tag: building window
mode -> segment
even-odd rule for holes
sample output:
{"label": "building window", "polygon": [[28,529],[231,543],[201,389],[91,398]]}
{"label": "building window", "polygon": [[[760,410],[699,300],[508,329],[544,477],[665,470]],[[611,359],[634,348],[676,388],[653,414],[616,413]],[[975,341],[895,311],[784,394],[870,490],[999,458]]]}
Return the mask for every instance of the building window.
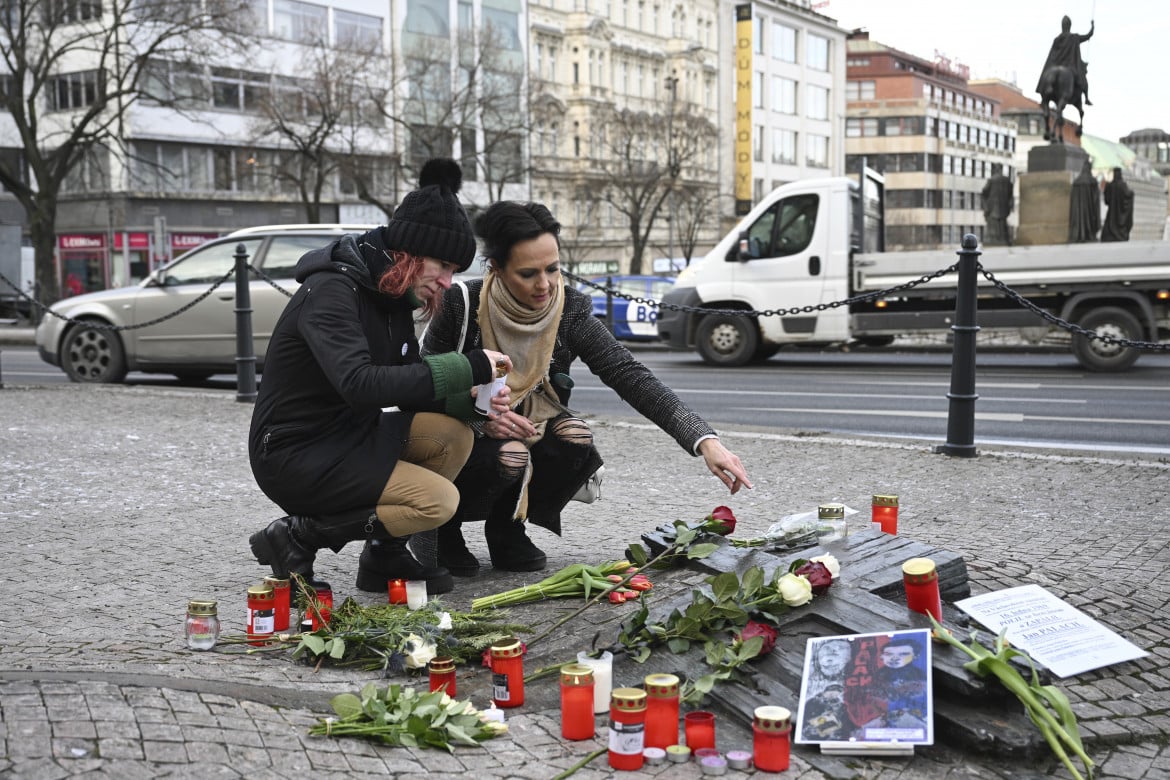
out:
{"label": "building window", "polygon": [[450,33],[450,23],[449,8],[447,0],[407,0],[407,10],[403,30],[407,32],[444,38],[448,38]]}
{"label": "building window", "polygon": [[818,120],[828,120],[829,116],[829,89],[822,87],[811,85],[806,87],[806,116],[811,119]]}
{"label": "building window", "polygon": [[756,162],[764,162],[764,140],[765,130],[763,126],[757,125],[754,126],[753,141],[753,157]]}
{"label": "building window", "polygon": [[812,34],[807,34],[807,65],[810,69],[822,71],[828,71],[830,58],[829,54],[830,44],[829,40],[820,36]]}
{"label": "building window", "polygon": [[66,110],[86,107],[94,104],[104,97],[104,77],[102,71],[92,70],[59,75],[51,80],[50,97],[53,110]]}
{"label": "building window", "polygon": [[334,42],[337,47],[356,48],[363,52],[380,52],[382,47],[383,23],[380,17],[334,9]]}
{"label": "building window", "polygon": [[879,133],[879,123],[877,118],[846,118],[846,137],[856,138],[857,137],[876,137]]}
{"label": "building window", "polygon": [[923,122],[923,117],[911,116],[913,117],[889,117],[884,120],[885,126],[885,135],[890,136],[922,135],[924,127]]}
{"label": "building window", "polygon": [[829,138],[825,136],[809,134],[806,137],[806,164],[810,167],[827,168],[829,164]]}
{"label": "building window", "polygon": [[256,112],[259,108],[263,97],[269,89],[269,79],[262,73],[253,73],[227,68],[211,68],[211,89],[213,106],[218,109],[241,112]]}
{"label": "building window", "polygon": [[773,128],[771,158],[773,163],[793,165],[797,163],[796,147],[797,135],[795,131]]}
{"label": "building window", "polygon": [[757,16],[754,20],[753,34],[754,42],[754,52],[757,54],[764,54],[764,21],[762,17]]}
{"label": "building window", "polygon": [[296,0],[274,0],[274,35],[282,39],[301,42],[320,42],[328,28],[327,11],[326,7]]}
{"label": "building window", "polygon": [[753,87],[752,91],[753,97],[753,107],[763,108],[765,104],[764,97],[764,73],[759,71],[754,71],[753,76]]}
{"label": "building window", "polygon": [[[783,61],[795,63],[797,60],[796,29],[776,22],[772,22],[772,57]],[[762,48],[756,50],[762,52]]]}
{"label": "building window", "polygon": [[486,2],[482,8],[483,22],[487,40],[492,47],[499,48],[510,51],[520,51],[521,47],[519,28],[519,14],[514,11],[490,7]]}
{"label": "building window", "polygon": [[[55,26],[101,18],[101,3],[97,0],[52,0],[45,4],[45,13],[49,18],[49,24]],[[16,7],[7,3],[5,5],[13,8]]]}
{"label": "building window", "polygon": [[871,100],[876,98],[876,82],[873,80],[851,80],[846,83],[846,100]]}
{"label": "building window", "polygon": [[797,81],[779,76],[772,76],[772,101],[771,106],[772,110],[781,113],[792,115],[796,114]]}

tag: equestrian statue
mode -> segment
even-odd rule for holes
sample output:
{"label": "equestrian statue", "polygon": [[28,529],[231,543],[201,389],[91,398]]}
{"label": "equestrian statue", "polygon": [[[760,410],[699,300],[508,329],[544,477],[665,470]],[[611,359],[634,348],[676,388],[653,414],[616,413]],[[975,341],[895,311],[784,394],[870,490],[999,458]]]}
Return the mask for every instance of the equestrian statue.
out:
{"label": "equestrian statue", "polygon": [[1084,107],[1092,104],[1088,97],[1087,64],[1082,57],[1080,44],[1086,42],[1092,37],[1095,27],[1092,21],[1088,33],[1083,35],[1071,32],[1071,20],[1067,15],[1062,18],[1062,33],[1054,39],[1036,88],[1045,116],[1045,139],[1053,143],[1063,143],[1064,120],[1063,111],[1068,106],[1074,106],[1080,114],[1075,135],[1082,136]]}

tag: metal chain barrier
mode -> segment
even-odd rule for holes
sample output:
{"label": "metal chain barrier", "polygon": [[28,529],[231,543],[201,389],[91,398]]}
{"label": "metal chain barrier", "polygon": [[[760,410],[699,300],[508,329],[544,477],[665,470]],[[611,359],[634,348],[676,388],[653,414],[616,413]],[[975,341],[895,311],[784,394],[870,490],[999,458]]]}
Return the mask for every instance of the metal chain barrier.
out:
{"label": "metal chain barrier", "polygon": [[1155,351],[1170,351],[1170,343],[1156,343],[1123,339],[1097,333],[1065,320],[1043,309],[1009,287],[981,265],[977,263],[977,268],[988,281],[1007,298],[1053,325],[1077,335],[1106,344]]}
{"label": "metal chain barrier", "polygon": [[246,266],[251,272],[290,299],[293,297],[294,293],[290,292],[281,286],[278,282],[267,275],[262,271],[249,264]]}

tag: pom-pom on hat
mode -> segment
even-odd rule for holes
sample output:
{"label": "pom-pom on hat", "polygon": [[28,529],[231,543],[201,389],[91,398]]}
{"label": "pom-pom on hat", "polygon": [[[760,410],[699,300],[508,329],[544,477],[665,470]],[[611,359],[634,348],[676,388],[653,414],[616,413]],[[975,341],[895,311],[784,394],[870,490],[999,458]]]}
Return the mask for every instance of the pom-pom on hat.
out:
{"label": "pom-pom on hat", "polygon": [[384,229],[384,240],[388,249],[405,251],[413,255],[454,263],[463,271],[469,267],[475,255],[476,244],[473,230],[467,213],[456,197],[462,182],[462,169],[455,160],[448,158],[433,158],[426,162],[420,172],[418,189],[412,191],[405,196]]}

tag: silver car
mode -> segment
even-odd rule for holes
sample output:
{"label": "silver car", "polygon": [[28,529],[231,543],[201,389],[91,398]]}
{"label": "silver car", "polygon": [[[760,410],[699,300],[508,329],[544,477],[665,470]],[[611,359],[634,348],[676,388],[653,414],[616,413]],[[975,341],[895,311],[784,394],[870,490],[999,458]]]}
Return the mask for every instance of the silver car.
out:
{"label": "silver car", "polygon": [[[297,262],[307,251],[321,247],[346,233],[364,232],[373,226],[319,224],[315,225],[279,225],[243,229],[206,243],[152,273],[135,286],[82,294],[55,303],[36,328],[36,343],[42,360],[62,368],[74,382],[121,382],[129,371],[175,374],[182,379],[196,381],[218,373],[236,373],[235,278],[231,276],[210,295],[183,312],[167,318],[198,298],[234,267],[237,248],[242,242],[249,256],[249,263],[279,284],[281,290],[254,275],[249,284],[252,310],[253,345],[257,370],[261,370],[270,335],[291,294],[299,286],[292,276]],[[132,327],[161,318],[166,318],[147,327]]]}

